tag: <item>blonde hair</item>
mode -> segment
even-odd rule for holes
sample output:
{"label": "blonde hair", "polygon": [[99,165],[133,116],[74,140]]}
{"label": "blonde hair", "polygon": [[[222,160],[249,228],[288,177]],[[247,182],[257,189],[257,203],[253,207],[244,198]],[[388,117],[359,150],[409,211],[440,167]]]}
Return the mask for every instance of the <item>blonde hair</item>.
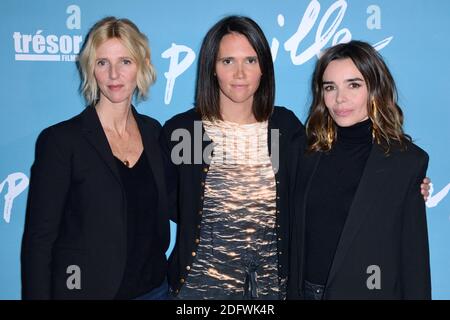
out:
{"label": "blonde hair", "polygon": [[135,94],[139,101],[147,98],[149,86],[155,82],[156,78],[156,74],[150,58],[150,51],[147,38],[144,34],[140,32],[136,25],[128,19],[120,19],[113,17],[106,17],[96,23],[90,30],[79,57],[78,66],[82,80],[81,91],[87,102],[91,105],[95,103],[99,97],[99,89],[94,75],[94,71],[96,58],[96,51],[99,46],[106,41],[114,38],[119,39],[122,43],[129,51],[131,56],[137,64],[138,71],[137,78],[137,88]]}

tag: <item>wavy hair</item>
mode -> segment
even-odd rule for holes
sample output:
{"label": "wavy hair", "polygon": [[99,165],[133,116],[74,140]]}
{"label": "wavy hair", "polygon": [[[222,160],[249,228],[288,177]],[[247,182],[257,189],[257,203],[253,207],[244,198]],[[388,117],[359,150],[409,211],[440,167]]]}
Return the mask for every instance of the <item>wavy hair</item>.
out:
{"label": "wavy hair", "polygon": [[149,86],[155,82],[156,78],[155,70],[151,62],[151,56],[147,38],[138,28],[133,22],[127,19],[119,19],[115,17],[107,17],[94,24],[89,33],[79,56],[78,67],[82,81],[80,89],[86,100],[90,105],[94,104],[99,98],[99,89],[95,77],[94,72],[97,48],[107,40],[115,38],[119,39],[128,50],[132,58],[137,64],[138,71],[137,76],[137,87],[134,93],[139,100],[145,100],[148,94]]}
{"label": "wavy hair", "polygon": [[372,133],[374,142],[381,145],[387,154],[394,143],[398,144],[402,147],[406,147],[405,142],[412,141],[410,137],[403,132],[403,112],[397,103],[398,97],[395,82],[388,68],[380,54],[369,44],[360,41],[351,41],[351,42],[334,46],[326,50],[317,62],[312,77],[311,86],[313,98],[310,108],[306,126],[308,141],[308,151],[330,151],[337,135],[337,127],[330,114],[324,102],[323,85],[323,75],[328,65],[334,60],[351,59],[363,76],[367,86],[368,92],[367,111],[372,124]]}

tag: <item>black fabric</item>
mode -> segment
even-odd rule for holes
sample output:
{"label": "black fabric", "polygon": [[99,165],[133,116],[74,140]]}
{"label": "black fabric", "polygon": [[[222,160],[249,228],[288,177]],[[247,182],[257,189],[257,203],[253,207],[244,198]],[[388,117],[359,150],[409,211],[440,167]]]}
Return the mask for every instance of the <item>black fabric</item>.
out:
{"label": "black fabric", "polygon": [[161,240],[154,231],[157,227],[157,204],[158,200],[157,189],[152,172],[144,153],[142,154],[134,166],[130,168],[124,165],[122,161],[115,157],[124,188],[125,192],[127,207],[127,259],[124,274],[121,285],[115,299],[132,299],[150,291],[160,285],[166,277],[166,263],[165,252],[163,251],[164,245]]}
{"label": "black fabric", "polygon": [[[171,174],[171,198],[179,206],[172,208],[172,218],[177,224],[177,239],[175,247],[169,259],[169,281],[172,291],[177,294],[185,280],[196,253],[200,231],[201,214],[203,203],[204,183],[209,165],[201,155],[199,163],[195,161],[195,152],[188,155],[189,163],[172,165]],[[278,262],[278,269],[280,284],[285,282],[288,272],[289,230],[289,206],[292,184],[295,179],[298,150],[302,148],[300,144],[303,139],[293,140],[294,136],[304,137],[304,128],[293,112],[283,107],[276,107],[268,122],[269,153],[273,156],[278,155],[279,159],[272,161],[275,167],[276,191],[277,195],[276,202],[277,213],[276,222]],[[184,129],[190,134],[187,143],[194,151],[194,144],[199,142],[201,151],[205,150],[212,141],[202,140],[205,131],[202,125],[200,116],[194,108],[168,120],[163,127],[163,133],[161,137],[161,143],[168,159],[181,139],[171,136],[178,129]],[[280,135],[276,135],[277,131]]]}
{"label": "black fabric", "polygon": [[[82,113],[71,119],[45,129],[37,139],[35,161],[31,169],[31,174],[21,255],[22,287],[22,298],[27,299],[114,299],[121,282],[127,257],[127,212],[124,189],[116,163],[94,107],[87,107]],[[161,128],[157,121],[149,117],[139,114],[132,108],[133,113],[139,128],[146,156],[154,177],[158,192],[156,228],[153,232],[161,239],[162,251],[166,251],[170,241],[170,236],[166,182],[163,157],[158,140]],[[79,266],[81,273],[81,286],[78,290],[68,288],[67,281],[71,274],[66,272],[70,266]]]}
{"label": "black fabric", "polygon": [[317,170],[312,181],[307,203],[306,230],[306,281],[321,285],[325,285],[338,242],[352,202],[358,186],[368,157],[372,146],[371,123],[369,119],[349,127],[338,127],[337,134],[337,139],[332,149],[321,157]]}
{"label": "black fabric", "polygon": [[[420,184],[426,173],[428,162],[428,154],[412,143],[406,143],[406,150],[393,142],[389,155],[385,155],[385,149],[376,143],[372,147],[355,194],[337,245],[323,294],[323,299],[431,299],[431,290],[428,239],[425,205],[420,189]],[[306,209],[313,178],[321,158],[325,156],[322,152],[302,152],[298,159],[298,167],[294,193],[297,197],[292,205],[293,211],[291,218],[292,232],[288,286],[288,299],[304,299],[305,274],[306,264],[305,258],[306,244]],[[378,266],[380,270],[381,289],[368,287],[369,278],[374,275],[370,266]]]}

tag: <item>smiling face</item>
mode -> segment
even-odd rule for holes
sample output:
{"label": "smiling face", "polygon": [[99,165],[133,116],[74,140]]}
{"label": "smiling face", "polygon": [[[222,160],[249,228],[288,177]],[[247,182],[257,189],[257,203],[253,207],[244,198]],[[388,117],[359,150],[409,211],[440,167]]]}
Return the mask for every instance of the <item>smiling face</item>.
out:
{"label": "smiling face", "polygon": [[258,59],[257,54],[245,36],[238,33],[231,33],[224,36],[220,43],[215,69],[218,82],[220,89],[220,109],[239,105],[252,108],[254,94],[257,90],[259,86],[261,77],[261,71]]}
{"label": "smiling face", "polygon": [[96,56],[94,73],[100,93],[100,103],[108,102],[114,104],[124,103],[129,105],[137,85],[137,73],[138,71],[137,64],[131,56],[129,51],[118,38],[111,38],[99,45],[96,51]]}
{"label": "smiling face", "polygon": [[338,126],[345,127],[351,126],[367,119],[368,117],[367,105],[368,101],[368,89],[363,76],[350,58],[331,61],[326,68],[323,77],[323,96],[325,104],[331,116]]}

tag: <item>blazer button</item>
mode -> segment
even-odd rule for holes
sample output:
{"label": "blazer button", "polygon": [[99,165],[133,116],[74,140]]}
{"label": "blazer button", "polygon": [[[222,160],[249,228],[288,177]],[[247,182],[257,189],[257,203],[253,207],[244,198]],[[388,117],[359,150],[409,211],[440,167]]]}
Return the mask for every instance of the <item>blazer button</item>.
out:
{"label": "blazer button", "polygon": [[202,170],[206,173],[208,172],[208,168],[206,167]]}
{"label": "blazer button", "polygon": [[201,185],[202,187],[206,185],[205,184],[204,182],[201,182]]}
{"label": "blazer button", "polygon": [[202,210],[201,210],[197,213],[200,215],[202,215]]}
{"label": "blazer button", "polygon": [[196,256],[196,252],[192,252],[191,254],[194,258]]}
{"label": "blazer button", "polygon": [[195,243],[198,244],[200,243],[200,239],[195,239]]}
{"label": "blazer button", "polygon": [[186,269],[187,270],[189,271],[191,269],[190,266],[187,266]]}
{"label": "blazer button", "polygon": [[185,279],[181,278],[180,281],[180,283],[184,284],[185,283]]}
{"label": "blazer button", "polygon": [[278,241],[281,241],[282,240],[280,236],[278,239]]}
{"label": "blazer button", "polygon": [[201,225],[198,225],[197,228],[200,229],[201,227]]}

